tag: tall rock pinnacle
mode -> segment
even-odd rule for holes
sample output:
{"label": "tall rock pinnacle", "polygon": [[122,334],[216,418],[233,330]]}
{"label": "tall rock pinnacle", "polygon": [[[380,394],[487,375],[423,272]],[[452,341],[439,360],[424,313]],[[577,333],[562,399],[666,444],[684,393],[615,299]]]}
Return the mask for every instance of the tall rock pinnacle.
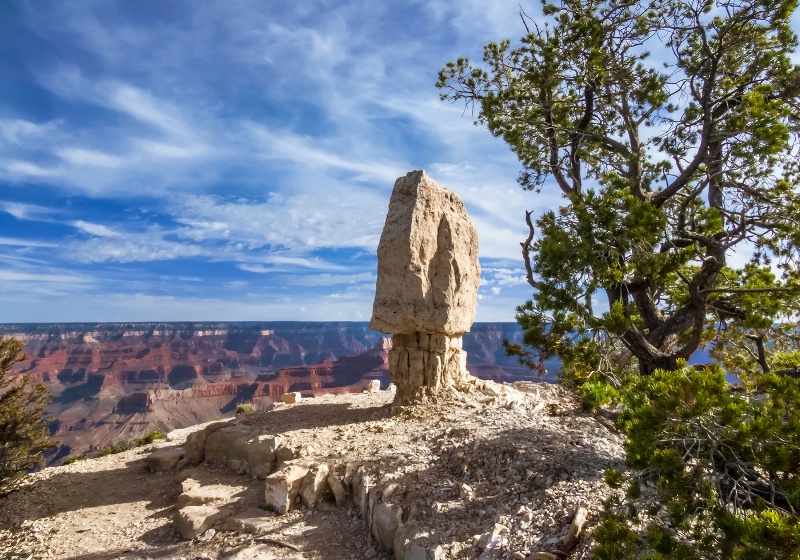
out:
{"label": "tall rock pinnacle", "polygon": [[466,355],[461,349],[461,335],[469,330],[474,320],[480,274],[477,231],[458,195],[438,185],[422,171],[412,171],[395,183],[378,249],[378,273],[376,291],[370,328],[382,332],[395,335],[389,357],[391,378],[397,387],[396,403],[401,404],[416,400],[425,395],[435,395],[448,386],[459,385],[471,377],[466,370]]}

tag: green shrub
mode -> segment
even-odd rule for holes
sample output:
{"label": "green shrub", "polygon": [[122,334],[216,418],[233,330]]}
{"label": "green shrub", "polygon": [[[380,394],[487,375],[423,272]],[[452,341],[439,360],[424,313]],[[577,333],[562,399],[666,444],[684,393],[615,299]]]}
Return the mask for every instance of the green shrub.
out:
{"label": "green shrub", "polygon": [[87,455],[85,454],[81,454],[76,456],[67,458],[63,463],[63,465],[68,465],[87,459]]}
{"label": "green shrub", "polygon": [[111,455],[121,453],[130,449],[134,447],[133,442],[131,441],[127,441],[123,442],[120,442],[104,448],[98,452],[97,457],[102,457]]}
{"label": "green shrub", "polygon": [[[626,462],[636,475],[625,498],[608,501],[596,537],[598,558],[726,558],[754,560],[800,559],[800,418],[800,380],[771,374],[757,375],[753,389],[733,390],[718,365],[701,368],[686,367],[675,372],[656,371],[652,376],[628,378],[620,393],[623,411],[618,422],[626,436]],[[638,485],[639,480],[653,484],[656,497],[643,498]],[[613,488],[621,486],[621,475],[607,472],[606,479]],[[626,530],[630,522],[645,526],[641,534]],[[661,508],[669,515],[652,517]]]}
{"label": "green shrub", "polygon": [[255,412],[255,404],[252,402],[244,402],[237,405],[236,411],[236,415],[240,414],[245,413]]}
{"label": "green shrub", "polygon": [[585,411],[593,411],[600,407],[617,401],[619,397],[618,391],[608,383],[604,381],[594,381],[584,383],[578,387],[582,397],[582,406]]}
{"label": "green shrub", "polygon": [[135,440],[135,446],[138,447],[153,443],[154,441],[159,440],[164,438],[164,434],[159,430],[155,430]]}

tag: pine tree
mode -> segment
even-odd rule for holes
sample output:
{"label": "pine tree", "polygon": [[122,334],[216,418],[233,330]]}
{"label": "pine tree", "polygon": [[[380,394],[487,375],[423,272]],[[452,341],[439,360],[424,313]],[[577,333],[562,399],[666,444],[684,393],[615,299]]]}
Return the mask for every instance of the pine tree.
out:
{"label": "pine tree", "polygon": [[8,375],[12,365],[25,359],[22,343],[16,339],[0,337],[0,495],[11,490],[24,474],[41,463],[43,452],[55,444],[50,441],[47,424],[43,417],[43,410],[50,398],[46,388],[42,383],[31,383],[28,376],[12,377]]}
{"label": "pine tree", "polygon": [[[798,41],[790,26],[797,1],[668,0],[663,2],[566,0],[543,3],[543,18],[521,17],[528,31],[516,49],[507,40],[485,46],[483,66],[462,58],[448,64],[438,75],[443,100],[462,101],[478,109],[478,122],[508,143],[523,165],[518,182],[527,190],[553,189],[563,194],[563,206],[534,220],[530,212],[525,215],[531,234],[521,243],[528,281],[537,292],[517,310],[526,345],[511,348],[529,363],[557,354],[568,368],[582,368],[584,374],[615,375],[634,356],[641,374],[674,369],[704,343],[708,325],[744,317],[746,295],[767,295],[772,302],[796,293],[800,282],[800,163],[800,67],[790,61]],[[730,257],[737,252],[753,254],[746,266]],[[765,276],[775,269],[781,274],[765,284]]]}

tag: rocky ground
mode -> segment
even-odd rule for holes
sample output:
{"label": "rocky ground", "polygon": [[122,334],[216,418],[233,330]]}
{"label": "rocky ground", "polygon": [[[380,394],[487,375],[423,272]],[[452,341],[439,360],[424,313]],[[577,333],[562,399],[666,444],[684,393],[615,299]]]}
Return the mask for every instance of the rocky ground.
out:
{"label": "rocky ground", "polygon": [[[494,536],[495,550],[483,551],[483,558],[524,558],[548,551],[563,559],[563,541],[579,507],[588,511],[588,525],[576,547],[567,553],[570,558],[591,558],[591,534],[603,501],[612,491],[603,483],[603,469],[622,466],[621,438],[611,427],[580,411],[579,403],[568,391],[552,384],[514,384],[523,397],[511,402],[477,392],[423,405],[392,411],[390,391],[320,397],[289,405],[279,405],[269,412],[243,415],[237,420],[264,434],[280,434],[299,457],[342,468],[350,462],[396,484],[392,500],[403,508],[405,521],[414,524],[438,558],[479,558],[481,550],[476,544],[480,535]],[[156,448],[181,446],[190,430],[182,430],[153,445],[110,456],[43,470],[30,476],[23,487],[0,500],[0,557],[11,559],[57,558],[90,560],[123,559],[306,559],[393,558],[376,544],[355,507],[338,507],[328,501],[308,510],[301,506],[281,516],[263,510],[265,482],[222,466],[202,465],[163,472],[148,472],[144,459]],[[230,518],[192,540],[183,539],[173,524],[182,482],[190,477],[201,484],[228,486],[237,522]]]}

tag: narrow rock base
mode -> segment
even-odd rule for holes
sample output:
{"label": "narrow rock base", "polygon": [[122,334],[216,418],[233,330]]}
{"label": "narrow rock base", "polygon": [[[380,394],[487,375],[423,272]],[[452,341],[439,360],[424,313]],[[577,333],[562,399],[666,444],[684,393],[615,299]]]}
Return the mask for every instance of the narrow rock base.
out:
{"label": "narrow rock base", "polygon": [[472,377],[466,369],[466,353],[462,349],[462,337],[458,335],[415,333],[411,334],[395,334],[393,338],[393,346],[389,353],[389,366],[390,378],[397,388],[394,405],[404,405],[414,403],[427,397],[440,395],[450,388],[459,386],[469,382]]}

